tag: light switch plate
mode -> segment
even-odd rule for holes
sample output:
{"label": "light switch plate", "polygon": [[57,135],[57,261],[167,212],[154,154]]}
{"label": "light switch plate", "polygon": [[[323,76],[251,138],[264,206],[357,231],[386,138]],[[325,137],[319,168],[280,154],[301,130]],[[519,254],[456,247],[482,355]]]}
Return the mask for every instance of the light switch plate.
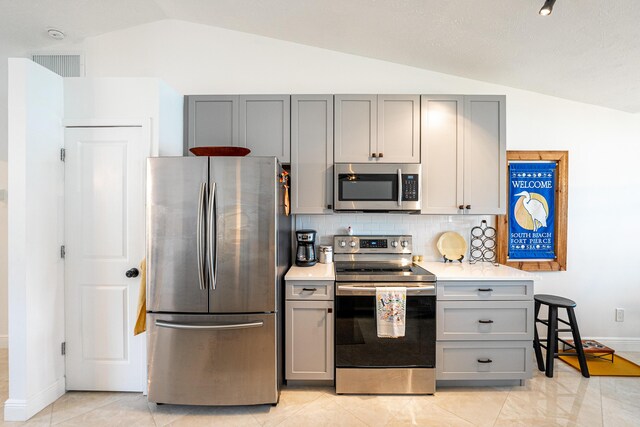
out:
{"label": "light switch plate", "polygon": [[624,320],[624,309],[622,308],[616,308],[616,322],[623,322]]}

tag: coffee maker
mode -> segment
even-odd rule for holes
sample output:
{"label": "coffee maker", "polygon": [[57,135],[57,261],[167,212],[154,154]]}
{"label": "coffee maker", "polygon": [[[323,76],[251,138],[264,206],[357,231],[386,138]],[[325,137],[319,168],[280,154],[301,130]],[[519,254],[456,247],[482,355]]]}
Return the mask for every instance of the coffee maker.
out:
{"label": "coffee maker", "polygon": [[316,265],[316,254],[315,247],[316,231],[308,229],[306,230],[300,230],[296,231],[297,248],[296,255],[296,265],[305,267]]}

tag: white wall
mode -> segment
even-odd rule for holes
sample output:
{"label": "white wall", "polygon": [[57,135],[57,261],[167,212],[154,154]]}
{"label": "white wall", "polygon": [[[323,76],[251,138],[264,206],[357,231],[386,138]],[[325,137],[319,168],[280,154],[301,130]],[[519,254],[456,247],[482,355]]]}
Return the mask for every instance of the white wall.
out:
{"label": "white wall", "polygon": [[[152,23],[87,39],[84,44],[87,76],[152,76],[161,78],[184,94],[277,93],[326,93],[507,94],[507,148],[513,150],[569,150],[569,191],[568,272],[540,273],[536,291],[564,295],[575,299],[578,304],[577,313],[583,335],[589,337],[621,337],[626,341],[617,343],[619,349],[630,342],[640,345],[640,276],[637,272],[637,243],[640,239],[640,230],[634,221],[640,208],[640,198],[636,197],[640,183],[635,164],[640,155],[640,116],[501,86],[390,63],[218,28],[172,20]],[[420,221],[420,227],[448,228],[447,217]],[[614,323],[614,307],[626,308],[625,323]],[[435,231],[422,231],[425,238],[436,236]],[[425,242],[425,251],[433,243]]]}
{"label": "white wall", "polygon": [[9,63],[8,121],[9,195],[8,261],[9,293],[9,398],[5,404],[5,420],[26,420],[52,402],[64,393],[64,358],[59,351],[64,338],[64,264],[58,255],[64,232],[63,199],[64,166],[59,159],[59,151],[63,144],[62,122],[63,112],[63,78],[28,60],[12,58]]}

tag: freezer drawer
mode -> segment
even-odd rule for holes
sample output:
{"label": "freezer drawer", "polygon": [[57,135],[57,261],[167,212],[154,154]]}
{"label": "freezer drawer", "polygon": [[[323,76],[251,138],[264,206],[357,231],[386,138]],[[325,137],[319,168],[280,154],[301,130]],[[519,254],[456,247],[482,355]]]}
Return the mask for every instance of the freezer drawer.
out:
{"label": "freezer drawer", "polygon": [[176,404],[203,405],[240,405],[277,403],[279,395],[279,377],[276,338],[276,314],[235,315],[182,315],[149,313],[148,318],[148,400],[154,402]]}

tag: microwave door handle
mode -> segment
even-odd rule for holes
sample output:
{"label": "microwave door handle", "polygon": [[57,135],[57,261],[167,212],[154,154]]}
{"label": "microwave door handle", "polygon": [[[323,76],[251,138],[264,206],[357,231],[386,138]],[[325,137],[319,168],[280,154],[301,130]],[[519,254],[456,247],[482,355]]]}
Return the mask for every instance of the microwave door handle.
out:
{"label": "microwave door handle", "polygon": [[399,167],[397,170],[398,180],[398,194],[397,203],[400,208],[402,205],[402,171]]}

